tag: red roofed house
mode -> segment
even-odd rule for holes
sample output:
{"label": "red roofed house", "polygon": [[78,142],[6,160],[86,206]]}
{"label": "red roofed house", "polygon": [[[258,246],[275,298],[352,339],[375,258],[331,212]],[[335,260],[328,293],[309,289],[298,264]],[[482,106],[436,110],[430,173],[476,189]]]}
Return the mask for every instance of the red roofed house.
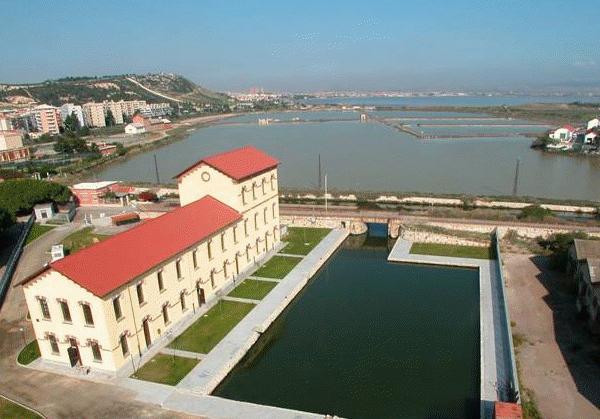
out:
{"label": "red roofed house", "polygon": [[171,329],[179,323],[200,315],[197,308],[215,297],[217,292],[233,283],[240,274],[279,243],[279,220],[277,178],[277,160],[252,147],[243,148],[205,158],[178,175],[182,206],[157,218],[149,220],[123,232],[50,264],[22,282],[29,311],[43,360],[71,366],[79,365],[113,373],[128,372],[134,362],[139,367],[141,358],[158,339],[166,339]]}
{"label": "red roofed house", "polygon": [[551,132],[549,136],[551,139],[562,142],[569,142],[572,138],[575,131],[576,131],[574,127],[570,125],[565,125]]}

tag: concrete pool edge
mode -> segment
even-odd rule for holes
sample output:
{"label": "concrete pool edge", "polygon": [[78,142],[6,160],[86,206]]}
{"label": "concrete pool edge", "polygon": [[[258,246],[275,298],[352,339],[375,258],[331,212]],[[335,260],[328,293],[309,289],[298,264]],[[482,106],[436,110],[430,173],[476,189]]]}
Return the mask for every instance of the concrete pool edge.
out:
{"label": "concrete pool edge", "polygon": [[262,334],[289,304],[321,267],[326,263],[348,236],[348,231],[341,229],[334,229],[258,304],[192,371],[176,386],[177,390],[190,392],[197,395],[209,395],[229,373],[245,355]]}
{"label": "concrete pool edge", "polygon": [[500,252],[496,235],[494,235],[495,245],[498,255],[498,259],[492,260],[411,254],[410,249],[413,243],[399,237],[388,257],[389,262],[421,264],[467,268],[477,268],[479,272],[480,314],[480,418],[492,418],[494,409],[493,402],[499,400],[498,391],[508,391],[503,388],[504,383],[511,382],[519,391],[515,364],[509,317],[506,307]]}

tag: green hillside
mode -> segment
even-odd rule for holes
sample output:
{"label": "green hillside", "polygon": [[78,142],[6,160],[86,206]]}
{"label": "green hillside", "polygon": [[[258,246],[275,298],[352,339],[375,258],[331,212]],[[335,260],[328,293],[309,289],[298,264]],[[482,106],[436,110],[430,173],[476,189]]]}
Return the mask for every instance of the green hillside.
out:
{"label": "green hillside", "polygon": [[212,104],[224,104],[231,98],[227,96],[204,88],[179,75],[163,73],[158,74],[102,76],[98,77],[71,77],[47,81],[35,84],[9,85],[0,85],[0,102],[10,102],[11,98],[18,97],[30,98],[39,103],[45,103],[56,106],[69,102],[80,104],[92,101],[99,102],[106,100],[145,100],[149,102],[185,102],[197,105]]}

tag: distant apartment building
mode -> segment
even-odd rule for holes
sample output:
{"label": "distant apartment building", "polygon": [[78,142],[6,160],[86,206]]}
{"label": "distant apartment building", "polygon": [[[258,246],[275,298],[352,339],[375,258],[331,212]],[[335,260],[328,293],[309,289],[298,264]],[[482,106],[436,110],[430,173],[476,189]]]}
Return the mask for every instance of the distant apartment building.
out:
{"label": "distant apartment building", "polygon": [[172,106],[168,103],[151,103],[140,109],[141,114],[146,117],[151,118],[163,117],[172,114]]}
{"label": "distant apartment building", "polygon": [[13,129],[15,127],[13,127],[11,118],[4,117],[0,117],[0,131],[9,131]]}
{"label": "distant apartment building", "polygon": [[124,123],[123,116],[123,112],[121,104],[118,102],[108,101],[103,102],[105,115],[108,115],[109,111],[113,114],[114,121],[116,125],[120,125]]}
{"label": "distant apartment building", "polygon": [[29,148],[23,146],[22,133],[18,131],[12,130],[10,131],[0,131],[0,163],[24,160],[28,159],[30,156],[30,152]]}
{"label": "distant apartment building", "polygon": [[142,100],[134,100],[132,101],[123,101],[115,102],[120,106],[122,115],[131,117],[138,111],[145,108],[147,105],[146,101]]}
{"label": "distant apartment building", "polygon": [[106,127],[104,105],[103,103],[89,102],[82,106],[85,124],[90,127]]}
{"label": "distant apartment building", "polygon": [[84,119],[83,110],[81,106],[68,103],[67,104],[63,104],[60,108],[61,117],[63,121],[70,115],[75,114],[76,117],[79,123],[79,126],[82,127],[86,125]]}
{"label": "distant apartment building", "polygon": [[62,121],[59,109],[55,107],[44,104],[33,108],[31,112],[32,113],[37,131],[44,134],[57,135],[60,133],[60,126],[62,125]]}
{"label": "distant apartment building", "polygon": [[197,310],[233,283],[247,269],[255,265],[256,260],[275,248],[280,241],[279,224],[277,160],[254,147],[246,147],[204,158],[177,176],[182,206],[48,265],[22,282],[25,296],[42,359],[69,367],[83,366],[92,370],[117,374],[137,363],[159,339],[164,339],[183,323],[198,316]]}

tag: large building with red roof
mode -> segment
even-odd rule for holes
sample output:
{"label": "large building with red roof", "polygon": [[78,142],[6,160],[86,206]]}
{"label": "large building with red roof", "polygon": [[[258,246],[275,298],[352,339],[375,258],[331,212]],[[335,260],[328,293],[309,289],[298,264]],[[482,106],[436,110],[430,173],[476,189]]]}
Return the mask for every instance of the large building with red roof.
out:
{"label": "large building with red roof", "polygon": [[140,363],[142,358],[157,341],[168,339],[174,326],[193,319],[200,306],[213,299],[277,245],[280,240],[277,175],[277,160],[252,146],[238,149],[204,158],[178,175],[181,207],[157,218],[149,220],[71,255],[51,263],[23,282],[23,288],[43,361],[89,368],[114,373]]}

